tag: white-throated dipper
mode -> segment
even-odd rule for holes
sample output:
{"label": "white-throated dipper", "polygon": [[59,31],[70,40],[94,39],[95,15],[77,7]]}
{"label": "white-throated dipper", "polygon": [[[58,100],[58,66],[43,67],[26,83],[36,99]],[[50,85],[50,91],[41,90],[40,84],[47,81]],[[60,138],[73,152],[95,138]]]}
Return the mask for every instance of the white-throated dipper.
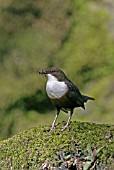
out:
{"label": "white-throated dipper", "polygon": [[61,131],[63,131],[67,128],[70,123],[71,118],[73,113],[74,108],[77,107],[83,107],[81,108],[85,109],[84,103],[88,101],[89,100],[95,100],[94,98],[83,95],[80,92],[76,85],[73,84],[67,77],[63,71],[58,68],[54,67],[52,67],[46,70],[40,70],[36,71],[40,74],[43,74],[47,76],[48,78],[48,80],[46,84],[46,89],[48,96],[53,104],[54,104],[57,110],[57,113],[53,122],[52,126],[50,130],[50,132],[55,128],[55,124],[57,119],[60,112],[60,110],[64,110],[63,111],[68,113],[69,110],[70,112],[70,114],[68,120],[66,124]]}

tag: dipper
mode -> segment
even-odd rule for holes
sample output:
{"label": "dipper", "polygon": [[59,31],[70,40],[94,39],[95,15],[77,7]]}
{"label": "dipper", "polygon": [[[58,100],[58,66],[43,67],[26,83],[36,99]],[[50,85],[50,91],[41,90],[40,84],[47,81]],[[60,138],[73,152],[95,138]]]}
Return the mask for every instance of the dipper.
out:
{"label": "dipper", "polygon": [[46,70],[40,70],[36,71],[40,74],[43,74],[47,76],[48,78],[48,80],[46,84],[46,88],[47,94],[51,101],[55,106],[57,110],[57,112],[51,128],[50,131],[50,132],[55,128],[55,124],[60,112],[60,110],[62,110],[67,113],[70,111],[70,114],[68,120],[66,124],[61,131],[63,131],[67,129],[69,124],[70,124],[71,116],[72,118],[73,111],[75,107],[83,107],[81,108],[85,109],[84,103],[88,101],[89,100],[95,100],[94,98],[83,95],[80,92],[76,85],[73,84],[67,77],[63,71],[58,68],[54,67],[52,67]]}

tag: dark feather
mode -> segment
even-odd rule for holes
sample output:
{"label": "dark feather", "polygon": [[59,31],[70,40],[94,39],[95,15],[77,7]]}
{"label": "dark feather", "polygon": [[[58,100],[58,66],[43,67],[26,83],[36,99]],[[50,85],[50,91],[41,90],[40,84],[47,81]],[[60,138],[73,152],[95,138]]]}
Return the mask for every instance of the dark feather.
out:
{"label": "dark feather", "polygon": [[84,103],[85,102],[87,102],[89,100],[96,100],[93,98],[88,96],[82,95]]}
{"label": "dark feather", "polygon": [[66,113],[68,113],[68,110],[64,108],[62,108],[60,109]]}
{"label": "dark feather", "polygon": [[70,80],[67,80],[66,83],[69,89],[69,97],[72,101],[75,107],[83,107],[81,108],[85,109],[84,102],[83,98],[78,88],[77,89],[77,85],[76,87]]}

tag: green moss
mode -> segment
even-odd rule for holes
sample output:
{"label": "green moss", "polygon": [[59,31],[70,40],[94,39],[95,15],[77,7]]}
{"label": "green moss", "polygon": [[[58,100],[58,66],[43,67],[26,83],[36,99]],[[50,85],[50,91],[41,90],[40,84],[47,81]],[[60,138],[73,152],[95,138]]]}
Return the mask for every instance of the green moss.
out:
{"label": "green moss", "polygon": [[81,152],[88,155],[87,145],[88,147],[88,145],[93,148],[97,149],[102,148],[100,152],[98,153],[97,158],[98,161],[100,166],[103,167],[105,161],[105,166],[108,167],[112,166],[112,160],[114,156],[113,150],[114,148],[114,142],[113,138],[114,132],[114,126],[101,124],[88,123],[84,122],[83,123],[77,122],[72,122],[70,125],[69,129],[64,132],[60,132],[61,127],[62,129],[63,124],[58,125],[56,129],[52,134],[48,133],[50,126],[46,125],[47,126],[39,126],[35,128],[30,129],[23,132],[6,140],[0,142],[0,167],[4,168],[9,169],[12,167],[14,169],[34,169],[41,168],[42,164],[47,160],[52,164],[56,166],[60,166],[58,160],[57,162],[57,157],[60,150],[64,153],[68,153],[69,152],[73,153],[77,153],[77,148],[79,149],[80,147]]}

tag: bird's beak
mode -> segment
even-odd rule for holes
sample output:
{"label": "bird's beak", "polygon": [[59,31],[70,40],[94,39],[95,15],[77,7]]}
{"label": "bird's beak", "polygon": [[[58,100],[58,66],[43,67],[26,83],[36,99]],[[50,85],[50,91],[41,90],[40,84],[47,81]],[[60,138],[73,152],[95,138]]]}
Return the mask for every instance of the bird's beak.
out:
{"label": "bird's beak", "polygon": [[37,73],[41,74],[45,74],[46,76],[47,72],[46,70],[37,70]]}

